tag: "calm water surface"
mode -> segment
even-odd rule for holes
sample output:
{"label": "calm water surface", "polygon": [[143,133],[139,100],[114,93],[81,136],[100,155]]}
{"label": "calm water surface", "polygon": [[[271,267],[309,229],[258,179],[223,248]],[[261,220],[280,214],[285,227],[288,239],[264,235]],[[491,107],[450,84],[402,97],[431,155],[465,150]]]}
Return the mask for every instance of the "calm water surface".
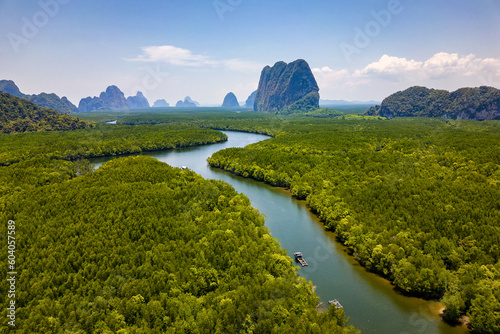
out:
{"label": "calm water surface", "polygon": [[[337,299],[344,307],[346,315],[350,317],[350,323],[365,333],[410,334],[416,333],[437,334],[463,334],[469,332],[463,327],[452,327],[441,321],[438,315],[439,303],[426,301],[416,298],[405,297],[394,291],[393,287],[385,280],[364,270],[353,258],[347,255],[343,246],[336,242],[334,234],[326,231],[315,215],[310,212],[304,201],[299,201],[291,197],[287,191],[209,167],[206,159],[219,150],[230,147],[241,147],[270,138],[263,135],[235,132],[225,132],[229,138],[227,142],[199,147],[144,153],[175,167],[185,166],[206,178],[222,180],[232,185],[237,191],[245,194],[251,201],[253,206],[266,216],[266,225],[292,258],[294,252],[301,251],[310,265],[299,270],[299,274],[309,280],[317,287],[316,292],[324,306],[328,306],[328,300]],[[97,167],[111,158],[92,159]]]}

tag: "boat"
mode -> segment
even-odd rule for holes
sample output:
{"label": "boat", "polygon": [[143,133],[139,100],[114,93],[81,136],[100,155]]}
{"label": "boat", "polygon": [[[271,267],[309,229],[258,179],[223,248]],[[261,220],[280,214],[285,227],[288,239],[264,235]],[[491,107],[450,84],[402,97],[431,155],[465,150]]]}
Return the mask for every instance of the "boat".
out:
{"label": "boat", "polygon": [[294,255],[295,258],[302,266],[303,267],[308,265],[306,261],[304,260],[303,255],[301,252],[295,252]]}
{"label": "boat", "polygon": [[338,300],[334,299],[335,300],[330,300],[329,303],[330,305],[334,305],[335,309],[343,308],[343,307]]}

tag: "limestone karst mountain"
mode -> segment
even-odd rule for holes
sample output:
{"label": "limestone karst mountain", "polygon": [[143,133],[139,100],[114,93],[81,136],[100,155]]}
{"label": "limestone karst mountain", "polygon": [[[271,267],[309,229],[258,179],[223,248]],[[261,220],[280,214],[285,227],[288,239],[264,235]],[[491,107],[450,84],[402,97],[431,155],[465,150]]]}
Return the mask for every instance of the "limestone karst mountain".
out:
{"label": "limestone karst mountain", "polygon": [[296,111],[301,111],[319,108],[319,87],[309,66],[305,60],[300,59],[290,63],[278,62],[272,67],[266,66],[262,71],[254,104],[254,110],[258,111],[288,113]]}
{"label": "limestone karst mountain", "polygon": [[257,90],[253,92],[252,93],[247,99],[245,105],[245,107],[249,108],[253,108],[254,106],[255,99],[257,92]]}
{"label": "limestone karst mountain", "polygon": [[78,108],[80,112],[87,112],[99,110],[116,110],[129,109],[128,105],[123,92],[117,87],[113,85],[108,87],[105,92],[102,92],[99,97],[88,97],[81,100]]}
{"label": "limestone karst mountain", "polygon": [[159,108],[170,107],[169,103],[167,103],[165,99],[159,99],[155,101],[152,107],[155,108]]}
{"label": "limestone karst mountain", "polygon": [[224,99],[222,106],[224,108],[235,108],[239,107],[239,104],[237,99],[233,92],[229,92]]}
{"label": "limestone karst mountain", "polygon": [[425,87],[415,86],[393,94],[383,100],[381,105],[370,108],[365,114],[370,115],[375,115],[388,118],[401,117],[439,117],[455,119],[490,120],[500,119],[500,90],[492,87],[464,88],[451,92],[445,90],[431,89]]}
{"label": "limestone karst mountain", "polygon": [[131,96],[126,99],[127,104],[130,109],[141,109],[150,108],[149,102],[143,94],[141,91],[137,92],[136,96]]}

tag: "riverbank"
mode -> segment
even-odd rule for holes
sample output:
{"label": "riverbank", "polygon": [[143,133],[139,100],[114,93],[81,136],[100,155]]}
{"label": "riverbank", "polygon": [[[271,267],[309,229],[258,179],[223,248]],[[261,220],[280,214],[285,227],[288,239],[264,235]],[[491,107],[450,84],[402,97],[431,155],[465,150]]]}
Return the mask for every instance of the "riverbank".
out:
{"label": "riverbank", "polygon": [[427,334],[463,334],[468,332],[444,324],[436,314],[435,307],[431,307],[429,302],[420,299],[405,297],[395,292],[387,281],[367,271],[345,253],[341,245],[325,229],[322,223],[307,207],[304,202],[292,197],[281,188],[277,188],[248,178],[243,178],[222,170],[209,167],[205,159],[216,152],[229,147],[244,147],[270,137],[255,134],[226,131],[228,142],[204,146],[148,153],[146,154],[175,167],[186,166],[205,178],[222,180],[232,185],[237,191],[246,195],[251,201],[252,206],[258,209],[266,217],[265,224],[270,230],[273,237],[278,239],[282,249],[286,249],[291,260],[295,251],[302,251],[310,265],[299,270],[299,274],[317,287],[316,292],[322,302],[327,306],[328,300],[338,299],[344,307],[345,314],[350,317],[352,323],[364,333],[398,333],[402,332],[415,333],[424,328]]}
{"label": "riverbank", "polygon": [[0,135],[2,143],[0,150],[0,165],[7,166],[28,159],[36,157],[45,157],[51,159],[60,159],[72,161],[96,157],[115,156],[127,154],[137,154],[141,152],[154,151],[209,144],[227,141],[227,136],[219,131],[203,128],[199,128],[187,125],[170,124],[135,126],[127,126],[98,124],[95,128],[83,130],[42,132],[7,135]]}
{"label": "riverbank", "polygon": [[444,313],[446,309],[444,306],[439,309],[439,314],[442,319],[446,322],[453,326],[461,326],[465,328],[469,329],[470,325],[470,319],[468,316],[464,315],[460,316],[456,322],[452,323],[451,323],[445,319]]}
{"label": "riverbank", "polygon": [[[378,289],[381,289],[387,293],[396,295],[395,297],[400,302],[404,300],[413,304],[418,311],[413,313],[407,321],[414,323],[420,323],[421,328],[428,328],[429,318],[433,319],[433,321],[441,322],[443,326],[458,329],[458,333],[470,333],[469,324],[469,318],[465,316],[460,317],[460,322],[457,324],[450,323],[443,318],[444,306],[440,301],[436,300],[425,299],[418,296],[412,296],[402,293],[391,281],[380,275],[367,269],[363,264],[354,257],[351,249],[341,241],[340,236],[335,232],[327,229],[325,225],[325,221],[320,218],[318,214],[311,209],[306,200],[296,198],[292,193],[290,189],[285,187],[274,186],[259,180],[256,180],[248,176],[239,175],[233,171],[229,171],[221,168],[215,168],[237,177],[246,178],[264,184],[289,197],[295,202],[300,203],[309,210],[310,214],[314,216],[313,223],[324,231],[325,235],[330,239],[335,246],[337,252],[344,254],[348,262],[354,269],[357,275],[368,277],[370,281],[374,282]],[[318,307],[319,310],[325,311],[328,305],[327,303],[323,302]]]}
{"label": "riverbank", "polygon": [[[487,174],[481,179],[472,179],[471,173],[448,164],[443,166],[441,151],[454,152],[452,160],[474,159],[462,165],[477,172],[473,175],[482,175],[479,159],[490,161],[495,155],[496,150],[490,150],[486,139],[496,136],[494,124],[485,124],[483,133],[475,131],[478,124],[465,122],[459,130],[440,121],[432,120],[399,120],[395,122],[352,124],[340,123],[304,127],[299,123],[294,131],[244,149],[230,149],[216,153],[209,160],[211,166],[224,168],[244,177],[252,178],[275,186],[287,185],[298,198],[307,199],[310,207],[324,220],[326,227],[336,231],[344,242],[370,271],[377,272],[388,278],[406,294],[421,296],[429,300],[441,298],[446,290],[444,303],[471,313],[461,303],[481,295],[463,295],[460,286],[447,290],[448,282],[457,284],[457,278],[474,275],[478,278],[472,282],[464,281],[474,292],[488,294],[488,290],[480,290],[479,280],[485,280],[486,287],[493,286],[497,271],[495,267],[495,249],[487,246],[495,241],[495,219],[480,212],[491,212],[495,217],[497,213],[487,195],[499,192],[490,184],[495,181],[495,175]],[[461,240],[473,240],[481,256],[477,258],[477,263],[468,263],[470,246]],[[478,313],[477,317],[470,316],[476,327],[481,327],[483,316],[489,312],[487,308],[476,307],[470,311]],[[463,196],[465,188],[474,193],[483,210],[470,205]],[[492,233],[486,235],[466,221],[473,212],[476,223]],[[424,136],[430,126],[444,133],[445,137]],[[476,143],[475,150],[462,150],[464,139]],[[434,208],[428,206],[431,202],[440,203]],[[391,145],[378,143],[379,136],[381,142],[390,141]],[[469,226],[466,234],[462,226]],[[361,126],[363,131],[352,131]],[[441,188],[439,197],[436,190]]]}
{"label": "riverbank", "polygon": [[[222,169],[224,168],[211,167],[238,178],[244,178],[268,186],[285,195],[295,202],[301,203],[309,212],[313,216],[312,223],[316,224],[332,242],[339,253],[343,253],[357,275],[365,277],[379,289],[390,295],[401,304],[412,304],[415,310],[408,317],[408,322],[415,328],[420,328],[424,332],[429,329],[431,322],[438,322],[447,330],[443,330],[438,333],[447,333],[448,329],[452,333],[466,334],[470,333],[468,317],[462,316],[459,324],[451,324],[442,317],[445,306],[438,300],[427,299],[402,293],[391,281],[375,272],[371,271],[360,261],[354,256],[351,248],[341,241],[341,237],[335,232],[327,229],[325,225],[325,221],[320,218],[317,212],[313,211],[305,199],[299,199],[291,193],[290,188],[279,186],[275,186],[261,180],[257,180],[249,176],[244,176],[233,171]],[[327,310],[324,305],[328,305],[326,301],[322,301],[318,308],[323,311]],[[346,315],[351,315],[347,311]],[[315,282],[314,277],[311,281]]]}

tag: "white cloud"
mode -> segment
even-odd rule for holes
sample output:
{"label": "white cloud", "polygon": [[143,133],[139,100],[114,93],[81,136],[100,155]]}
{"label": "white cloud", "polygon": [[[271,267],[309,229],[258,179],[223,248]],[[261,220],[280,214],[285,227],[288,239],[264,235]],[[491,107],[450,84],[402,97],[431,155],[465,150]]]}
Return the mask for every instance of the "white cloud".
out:
{"label": "white cloud", "polygon": [[[473,54],[468,55],[464,57],[460,57],[457,53],[451,54],[442,52],[436,54],[429,59],[425,62],[422,69],[431,77],[445,77],[457,73],[461,73],[464,75],[472,75],[480,69],[475,67],[474,65],[476,58]],[[481,61],[480,58],[476,60]]]}
{"label": "white cloud", "polygon": [[253,71],[262,69],[263,65],[256,63],[239,59],[215,60],[206,55],[195,54],[189,50],[169,45],[164,45],[162,46],[149,46],[141,48],[143,53],[135,58],[127,58],[126,61],[166,63],[177,66],[196,67],[208,66],[211,67],[225,67],[231,70],[238,71]]}
{"label": "white cloud", "polygon": [[379,61],[370,64],[363,69],[355,71],[355,75],[369,75],[373,74],[396,75],[409,73],[417,71],[421,69],[423,64],[422,62],[419,62],[412,59],[408,61],[406,58],[392,57],[394,56],[383,55]]}
{"label": "white cloud", "polygon": [[500,59],[489,58],[485,59],[479,58],[472,54],[461,56],[455,53],[449,53],[441,52],[424,61],[421,61],[384,55],[376,62],[371,63],[362,69],[354,72],[357,75],[367,75],[376,76],[380,75],[400,77],[401,78],[408,74],[414,75],[416,74],[422,79],[443,78],[455,75],[462,76],[476,76],[486,72],[492,71],[496,73],[500,73]]}
{"label": "white cloud", "polygon": [[125,60],[144,62],[165,62],[173,65],[186,66],[196,66],[209,65],[212,63],[208,57],[204,55],[198,55],[194,54],[189,50],[167,45],[161,46],[148,46],[142,48],[143,54],[139,55],[138,57]]}
{"label": "white cloud", "polygon": [[345,69],[337,70],[326,67],[312,69],[325,98],[332,98],[344,96],[358,96],[366,92],[371,92],[370,99],[381,99],[397,90],[401,90],[413,85],[420,85],[451,90],[461,87],[470,86],[488,85],[500,88],[500,58],[480,58],[472,54],[461,56],[455,53],[440,52],[435,54],[427,60],[420,60],[384,55],[378,60],[362,68],[349,71]]}

